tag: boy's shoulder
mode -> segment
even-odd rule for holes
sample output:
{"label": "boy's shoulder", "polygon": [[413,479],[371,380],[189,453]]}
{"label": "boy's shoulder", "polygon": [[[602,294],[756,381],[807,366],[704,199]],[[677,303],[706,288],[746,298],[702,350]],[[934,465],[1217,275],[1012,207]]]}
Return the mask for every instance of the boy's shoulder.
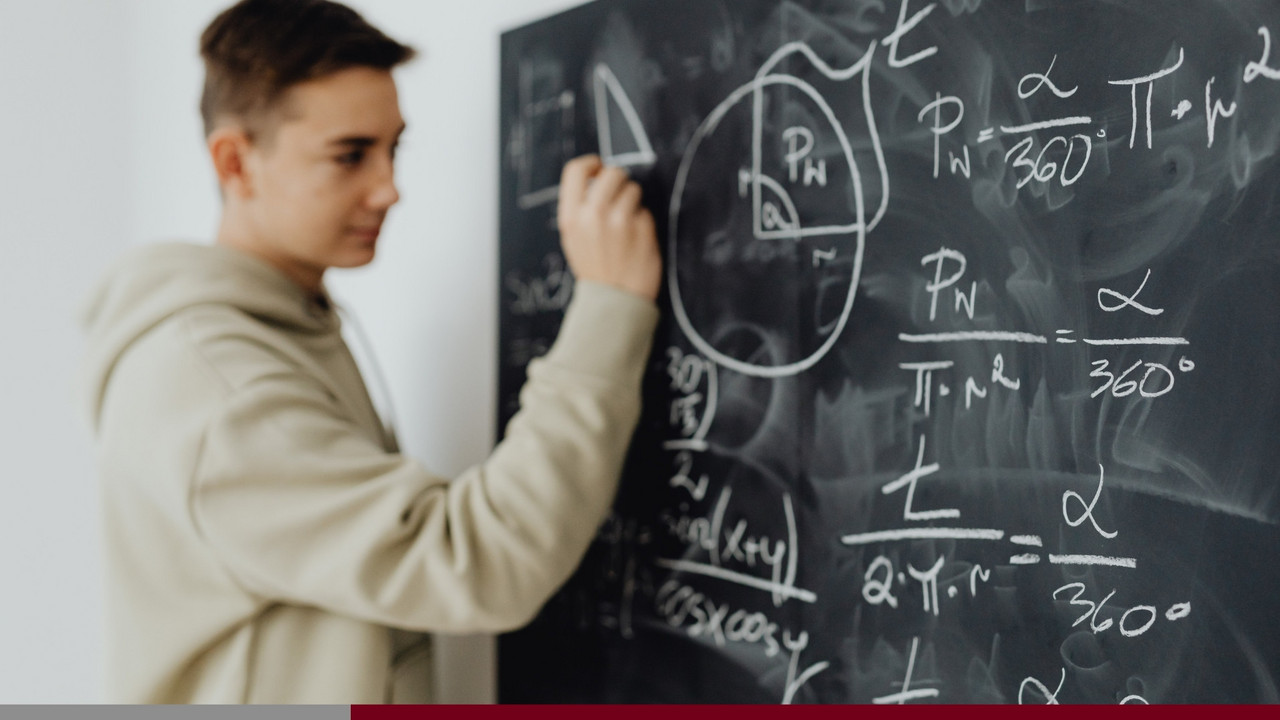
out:
{"label": "boy's shoulder", "polygon": [[198,394],[197,386],[207,386],[216,395],[227,395],[244,388],[263,378],[301,372],[297,349],[292,347],[287,338],[266,328],[262,322],[234,306],[211,303],[191,306],[177,311],[137,338],[121,356],[113,373],[112,384],[130,384],[129,377],[193,397]]}
{"label": "boy's shoulder", "polygon": [[338,338],[298,334],[232,304],[208,303],[186,308],[176,313],[157,330],[177,344],[176,353],[189,354],[192,359],[202,364],[208,372],[222,381],[231,392],[264,379],[292,374],[315,375],[319,357]]}

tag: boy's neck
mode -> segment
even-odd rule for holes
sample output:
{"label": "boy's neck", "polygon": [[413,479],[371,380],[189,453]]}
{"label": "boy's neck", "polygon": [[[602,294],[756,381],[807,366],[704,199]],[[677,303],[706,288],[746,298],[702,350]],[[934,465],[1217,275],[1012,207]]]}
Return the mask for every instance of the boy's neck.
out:
{"label": "boy's neck", "polygon": [[279,270],[313,298],[323,298],[323,276],[325,268],[309,265],[272,250],[263,243],[255,240],[253,235],[239,228],[224,215],[215,239],[216,243],[260,259]]}

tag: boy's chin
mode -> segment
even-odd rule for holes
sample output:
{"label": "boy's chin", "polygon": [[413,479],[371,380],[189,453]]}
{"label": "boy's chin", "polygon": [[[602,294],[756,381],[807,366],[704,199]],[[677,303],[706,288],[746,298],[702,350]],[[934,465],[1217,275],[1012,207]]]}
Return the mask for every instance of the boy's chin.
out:
{"label": "boy's chin", "polygon": [[369,264],[375,259],[376,253],[376,248],[371,247],[346,251],[339,257],[335,258],[329,265],[329,267],[343,269],[347,269],[358,268]]}

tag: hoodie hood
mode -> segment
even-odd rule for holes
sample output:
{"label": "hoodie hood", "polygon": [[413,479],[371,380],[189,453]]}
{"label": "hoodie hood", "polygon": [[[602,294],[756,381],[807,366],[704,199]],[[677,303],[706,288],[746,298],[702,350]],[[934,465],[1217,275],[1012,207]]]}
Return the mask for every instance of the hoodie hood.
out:
{"label": "hoodie hood", "polygon": [[118,260],[91,294],[82,314],[81,323],[88,336],[81,376],[82,389],[88,395],[90,419],[95,432],[105,389],[118,359],[133,343],[157,325],[184,309],[205,304],[229,305],[285,331],[307,334],[325,334],[340,331],[340,322],[327,295],[313,297],[276,268],[252,256],[224,246],[171,243],[140,247]]}

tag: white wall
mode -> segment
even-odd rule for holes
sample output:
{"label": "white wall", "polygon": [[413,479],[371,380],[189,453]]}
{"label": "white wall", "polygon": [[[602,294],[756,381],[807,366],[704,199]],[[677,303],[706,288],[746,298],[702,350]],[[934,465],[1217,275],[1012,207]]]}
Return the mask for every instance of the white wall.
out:
{"label": "white wall", "polygon": [[[100,696],[101,617],[96,505],[89,441],[69,384],[80,343],[71,319],[74,306],[109,259],[129,244],[174,239],[208,240],[217,221],[216,189],[202,152],[196,106],[201,75],[195,47],[200,30],[226,2],[206,0],[0,0],[0,136],[8,140],[0,189],[0,234],[6,251],[0,271],[5,327],[11,339],[0,353],[0,450],[0,565],[8,581],[0,595],[0,702],[95,702]],[[350,4],[397,39],[415,45],[424,56],[397,73],[403,112],[410,125],[398,163],[402,202],[392,213],[372,267],[331,276],[331,290],[359,317],[371,338],[395,402],[404,449],[442,474],[455,474],[484,458],[492,444],[495,412],[498,117],[498,32],[579,3],[575,0],[475,0],[463,3],[416,0],[359,0]],[[445,646],[440,668],[447,701],[492,699],[491,650],[484,641],[461,641]]]}
{"label": "white wall", "polygon": [[38,3],[0,0],[0,186],[0,321],[5,337],[0,349],[0,571],[0,702],[85,702],[97,699],[102,631],[97,508],[88,433],[72,383],[80,347],[75,311],[104,264],[126,245],[130,170],[124,51],[128,31],[123,5],[85,0],[44,0]]}

